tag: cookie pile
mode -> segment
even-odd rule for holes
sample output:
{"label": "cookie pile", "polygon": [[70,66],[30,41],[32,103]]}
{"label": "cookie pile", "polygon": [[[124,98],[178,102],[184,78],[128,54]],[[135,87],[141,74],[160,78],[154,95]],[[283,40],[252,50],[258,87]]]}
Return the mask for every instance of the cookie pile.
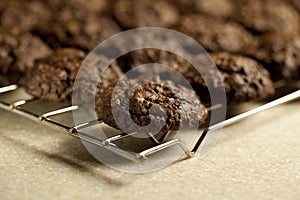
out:
{"label": "cookie pile", "polygon": [[[139,127],[145,127],[152,121],[158,124],[164,122],[163,131],[178,129],[181,123],[185,128],[204,123],[207,116],[207,110],[203,104],[210,102],[207,84],[190,63],[180,56],[165,51],[154,49],[143,49],[131,52],[119,58],[101,74],[102,83],[91,83],[89,76],[100,74],[98,70],[86,72],[86,77],[79,77],[81,88],[74,88],[75,79],[80,66],[85,57],[97,44],[111,36],[122,31],[134,28],[152,26],[163,27],[179,31],[191,37],[201,44],[209,53],[221,74],[228,103],[237,103],[264,99],[274,93],[273,82],[280,80],[300,80],[300,74],[300,33],[300,3],[296,0],[188,0],[92,0],[88,1],[82,0],[2,0],[0,4],[0,75],[16,73],[23,75],[25,80],[24,85],[28,93],[45,100],[71,102],[73,89],[82,103],[87,96],[94,95],[92,91],[96,90],[95,109],[101,119],[109,125],[119,128],[113,117],[111,104],[114,104],[123,124],[127,125],[126,119],[131,118]],[[120,91],[116,91],[116,96],[112,96],[116,83],[125,73],[139,65],[149,63],[160,63],[171,67],[183,75],[193,88],[186,88],[170,80],[164,80],[160,77],[156,77],[155,82],[140,86],[133,80],[126,84],[131,84],[130,90],[134,89],[128,105],[122,103],[128,93],[129,87],[120,87]],[[157,117],[149,115],[149,110],[157,106],[162,107],[166,112],[166,116]],[[213,81],[216,75],[207,71],[208,79]],[[190,98],[194,92],[201,101],[194,101]],[[128,124],[127,131],[137,131]],[[125,112],[125,105],[129,107],[129,112]],[[184,98],[178,97],[175,93],[180,93]]]}

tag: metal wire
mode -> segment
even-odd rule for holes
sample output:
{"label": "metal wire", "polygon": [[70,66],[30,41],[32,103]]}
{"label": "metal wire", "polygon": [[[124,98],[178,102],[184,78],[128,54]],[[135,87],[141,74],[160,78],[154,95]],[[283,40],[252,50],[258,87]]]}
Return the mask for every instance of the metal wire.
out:
{"label": "metal wire", "polygon": [[[101,120],[87,121],[75,126],[68,126],[58,121],[53,120],[50,117],[61,115],[79,109],[79,106],[70,106],[64,107],[40,114],[22,108],[23,106],[29,103],[33,103],[39,100],[33,97],[27,100],[21,99],[11,103],[7,103],[0,100],[0,108],[10,111],[53,128],[57,129],[76,138],[97,146],[105,148],[123,157],[132,161],[137,162],[144,160],[149,156],[170,147],[177,146],[189,157],[193,156],[198,150],[202,143],[210,132],[230,125],[238,122],[257,113],[261,112],[274,107],[300,98],[300,90],[297,91],[258,107],[231,118],[207,128],[202,133],[192,149],[190,149],[179,139],[168,139],[169,132],[157,139],[153,135],[148,133],[149,138],[153,143],[155,145],[138,153],[121,148],[114,143],[117,141],[122,140],[140,133],[121,133],[110,137],[104,140],[94,137],[80,130],[103,123]],[[22,88],[16,84],[3,87],[0,87],[0,94],[6,94]],[[223,105],[217,105],[209,108],[209,110],[220,108]]]}

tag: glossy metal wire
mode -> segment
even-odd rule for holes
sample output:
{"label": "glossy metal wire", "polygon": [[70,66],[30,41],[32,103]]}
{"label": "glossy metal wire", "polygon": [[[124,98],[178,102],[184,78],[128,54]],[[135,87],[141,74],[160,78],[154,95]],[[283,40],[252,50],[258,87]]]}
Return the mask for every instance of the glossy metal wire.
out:
{"label": "glossy metal wire", "polygon": [[[147,159],[148,156],[161,151],[164,149],[169,148],[176,145],[181,148],[184,153],[189,157],[193,156],[197,151],[206,137],[210,132],[230,125],[238,122],[257,113],[261,112],[274,107],[300,98],[300,90],[297,91],[275,100],[253,109],[228,119],[205,129],[192,149],[190,149],[179,139],[168,139],[169,132],[158,139],[148,133],[149,138],[155,144],[151,147],[138,153],[123,149],[116,145],[115,142],[121,140],[122,140],[140,133],[121,133],[103,140],[94,137],[81,131],[82,129],[102,123],[104,123],[100,120],[86,121],[81,124],[71,127],[64,125],[64,124],[51,119],[50,117],[59,115],[79,109],[79,106],[69,106],[60,108],[47,113],[39,114],[22,109],[22,107],[28,103],[33,103],[38,99],[32,98],[27,100],[21,99],[12,103],[6,103],[0,100],[0,108],[10,111],[38,122],[48,126],[59,130],[76,138],[97,146],[105,148],[129,160],[136,162]],[[0,94],[13,92],[21,88],[16,83],[5,87],[0,87]],[[209,108],[209,110],[221,108],[222,104]]]}

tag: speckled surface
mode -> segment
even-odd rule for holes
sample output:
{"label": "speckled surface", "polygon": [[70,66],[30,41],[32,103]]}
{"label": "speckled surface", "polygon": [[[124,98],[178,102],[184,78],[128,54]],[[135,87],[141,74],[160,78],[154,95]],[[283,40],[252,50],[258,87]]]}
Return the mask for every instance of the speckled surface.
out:
{"label": "speckled surface", "polygon": [[127,174],[115,171],[99,163],[89,155],[80,142],[68,136],[13,114],[0,110],[0,199],[92,199],[167,199],[225,199],[299,199],[300,193],[300,127],[299,123],[300,115],[300,100],[259,114],[240,123],[229,127],[225,129],[217,145],[205,160],[195,158],[184,160],[160,171],[147,174]]}

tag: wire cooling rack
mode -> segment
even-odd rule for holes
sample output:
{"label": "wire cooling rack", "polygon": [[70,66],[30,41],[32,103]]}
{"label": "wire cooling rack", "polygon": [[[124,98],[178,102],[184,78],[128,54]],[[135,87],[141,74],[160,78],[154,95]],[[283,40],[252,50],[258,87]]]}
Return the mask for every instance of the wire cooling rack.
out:
{"label": "wire cooling rack", "polygon": [[[205,127],[199,131],[199,136],[192,148],[187,146],[181,139],[169,137],[172,133],[170,132],[163,134],[159,138],[149,133],[145,133],[148,135],[147,139],[151,140],[151,145],[140,151],[136,152],[122,147],[118,145],[118,141],[124,140],[141,133],[125,133],[119,132],[103,140],[88,134],[81,130],[97,125],[105,125],[101,120],[87,120],[78,125],[74,125],[72,116],[72,112],[79,109],[83,109],[80,106],[49,102],[35,98],[32,96],[26,93],[23,87],[16,83],[10,84],[6,77],[0,77],[0,108],[12,112],[48,126],[59,130],[76,138],[86,142],[106,149],[122,157],[132,161],[137,162],[147,159],[147,157],[158,152],[171,147],[176,146],[180,147],[187,157],[190,157],[196,154],[205,138],[213,131],[240,121],[248,117],[287,102],[295,100],[300,98],[300,92],[298,83],[288,84],[283,81],[276,83],[276,95],[260,105],[241,112],[240,114],[232,113],[228,115],[229,117],[224,121],[209,127]],[[209,108],[210,111],[222,107],[222,105],[218,105]]]}

